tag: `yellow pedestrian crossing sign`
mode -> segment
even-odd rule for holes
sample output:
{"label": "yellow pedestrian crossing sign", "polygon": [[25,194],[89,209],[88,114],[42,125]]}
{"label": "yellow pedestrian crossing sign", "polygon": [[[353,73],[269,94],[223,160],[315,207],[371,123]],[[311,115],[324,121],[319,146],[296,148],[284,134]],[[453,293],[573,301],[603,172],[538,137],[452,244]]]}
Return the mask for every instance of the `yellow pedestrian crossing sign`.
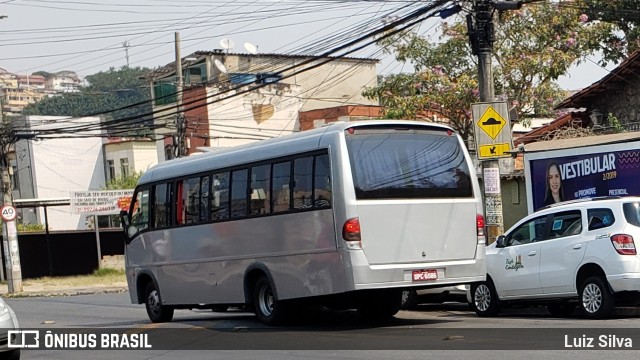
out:
{"label": "yellow pedestrian crossing sign", "polygon": [[499,135],[506,124],[506,120],[491,106],[489,106],[481,117],[477,124],[479,128],[485,132],[488,136],[494,139]]}

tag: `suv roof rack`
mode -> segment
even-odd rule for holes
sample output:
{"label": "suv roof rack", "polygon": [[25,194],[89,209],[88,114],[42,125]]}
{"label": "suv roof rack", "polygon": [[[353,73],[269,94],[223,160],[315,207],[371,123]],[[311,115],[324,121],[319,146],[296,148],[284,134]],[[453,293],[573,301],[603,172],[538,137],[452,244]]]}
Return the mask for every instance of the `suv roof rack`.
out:
{"label": "suv roof rack", "polygon": [[623,197],[619,196],[599,196],[601,197],[584,198],[564,201],[544,206],[537,211],[551,208],[563,205],[577,203],[581,203],[591,201],[600,201],[605,200],[620,199]]}

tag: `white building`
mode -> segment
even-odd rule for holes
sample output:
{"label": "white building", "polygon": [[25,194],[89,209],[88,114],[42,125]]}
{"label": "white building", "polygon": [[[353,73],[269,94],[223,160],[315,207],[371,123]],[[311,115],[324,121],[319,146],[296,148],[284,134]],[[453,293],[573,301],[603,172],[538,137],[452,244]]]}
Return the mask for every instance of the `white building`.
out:
{"label": "white building", "polygon": [[[105,185],[103,142],[98,130],[95,137],[79,138],[81,137],[31,140],[19,140],[15,145],[16,169],[17,174],[15,182],[17,186],[14,190],[14,199],[52,199],[69,198],[71,190],[101,190]],[[98,124],[101,118],[95,117],[77,118],[71,119],[63,117],[49,116],[26,116],[22,128],[36,131],[82,124]],[[50,230],[71,230],[88,228],[84,215],[72,214],[69,206],[48,207],[47,216]],[[37,223],[44,224],[44,208],[22,210],[22,223]]]}
{"label": "white building", "polygon": [[[288,134],[300,129],[298,112],[350,105],[377,105],[377,101],[366,98],[361,93],[367,88],[377,85],[377,59],[316,57],[308,56],[273,54],[242,54],[211,51],[191,53],[183,62],[183,113],[185,117],[186,154],[192,154],[202,147],[229,147]],[[165,127],[156,129],[156,136],[163,139],[157,142],[158,161],[171,160],[176,143],[177,127],[176,115],[177,91],[176,67],[173,63],[152,72],[146,77],[149,81],[154,103],[154,123]]]}
{"label": "white building", "polygon": [[[12,161],[13,194],[15,199],[69,199],[71,191],[103,190],[108,182],[113,179],[146,170],[157,163],[157,159],[155,142],[151,140],[136,140],[124,138],[103,138],[100,129],[83,133],[89,135],[95,134],[95,137],[80,137],[41,139],[26,139],[18,141],[15,145],[15,157]],[[64,129],[70,126],[86,124],[96,125],[100,123],[99,117],[72,118],[51,116],[29,116],[24,119],[22,124],[17,124],[23,133],[48,129]],[[70,206],[49,206],[47,210],[47,220],[50,231],[87,229],[92,227],[92,220],[87,220],[86,214],[72,214]],[[28,209],[19,209],[20,222],[26,224],[45,224],[44,208]],[[64,136],[74,136],[67,132]]]}

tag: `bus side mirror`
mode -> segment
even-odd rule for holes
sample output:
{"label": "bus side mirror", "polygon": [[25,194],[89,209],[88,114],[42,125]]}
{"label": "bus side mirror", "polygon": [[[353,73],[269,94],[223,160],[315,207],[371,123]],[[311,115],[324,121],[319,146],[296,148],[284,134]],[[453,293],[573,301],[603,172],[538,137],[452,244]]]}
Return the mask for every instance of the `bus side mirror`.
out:
{"label": "bus side mirror", "polygon": [[506,239],[505,235],[499,235],[496,240],[496,248],[504,248],[506,245]]}
{"label": "bus side mirror", "polygon": [[127,238],[127,243],[129,243],[131,239],[130,232],[131,231],[129,231],[131,227],[130,221],[127,210],[121,210],[119,214],[120,220],[125,234]]}

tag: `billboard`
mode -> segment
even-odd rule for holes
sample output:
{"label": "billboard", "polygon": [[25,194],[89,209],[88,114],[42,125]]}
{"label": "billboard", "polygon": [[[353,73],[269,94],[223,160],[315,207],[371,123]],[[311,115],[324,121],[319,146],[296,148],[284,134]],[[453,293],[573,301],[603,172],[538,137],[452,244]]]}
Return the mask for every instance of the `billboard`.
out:
{"label": "billboard", "polygon": [[104,191],[71,191],[70,198],[71,210],[73,214],[95,214],[100,215],[117,214],[122,210],[128,210],[133,194],[133,190],[108,190]]}
{"label": "billboard", "polygon": [[[622,144],[576,149],[561,150],[545,152],[544,156],[536,156],[529,161],[530,183],[530,210],[536,210],[544,206],[560,201],[603,196],[615,196],[640,195],[640,149],[637,142]],[[594,149],[609,151],[586,153]]]}

